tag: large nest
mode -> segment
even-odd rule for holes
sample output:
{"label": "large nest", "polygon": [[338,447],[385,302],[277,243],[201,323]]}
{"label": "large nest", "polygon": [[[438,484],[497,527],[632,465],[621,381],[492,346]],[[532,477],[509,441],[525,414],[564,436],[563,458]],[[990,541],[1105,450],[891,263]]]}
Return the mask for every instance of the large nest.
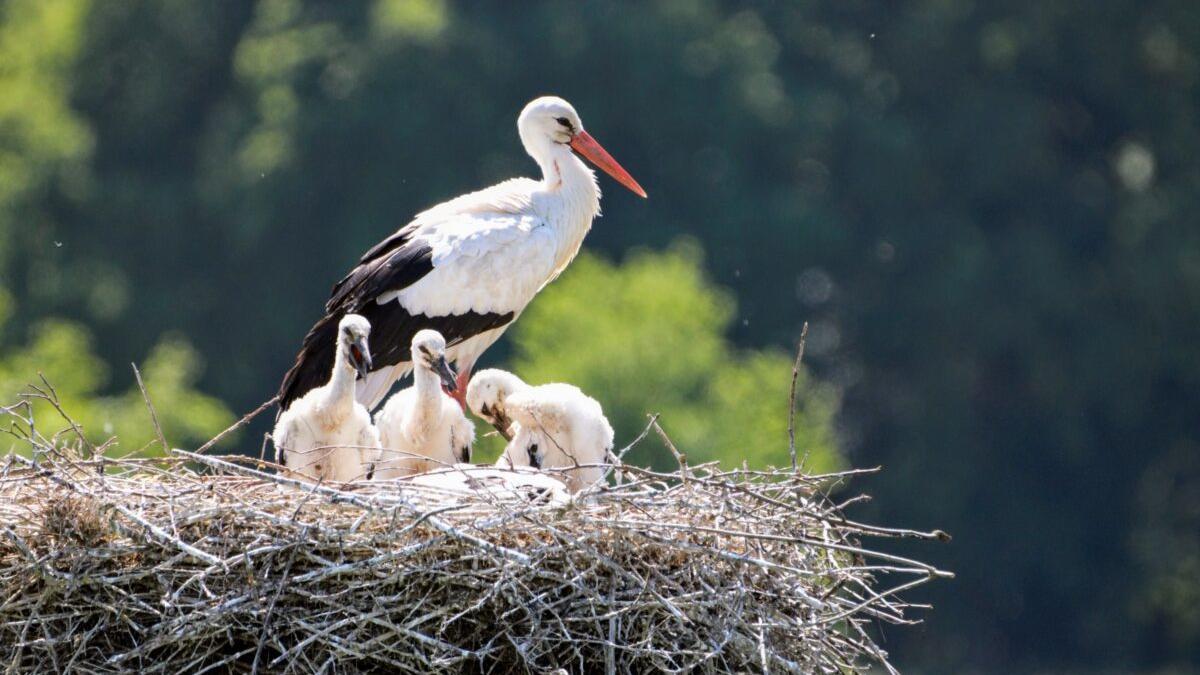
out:
{"label": "large nest", "polygon": [[407,483],[307,484],[274,474],[260,461],[175,451],[165,459],[109,459],[70,432],[46,438],[23,416],[16,425],[25,453],[8,455],[0,469],[0,657],[11,671],[152,672],[542,672],[559,668],[572,672],[845,672],[890,665],[871,634],[872,622],[910,623],[909,606],[897,594],[945,573],[918,562],[863,547],[864,538],[941,535],[867,526],[846,519],[828,491],[853,472],[815,477],[789,470],[723,470],[712,464],[659,472],[623,465],[620,479],[566,501],[541,499],[538,492],[491,490],[449,492]]}

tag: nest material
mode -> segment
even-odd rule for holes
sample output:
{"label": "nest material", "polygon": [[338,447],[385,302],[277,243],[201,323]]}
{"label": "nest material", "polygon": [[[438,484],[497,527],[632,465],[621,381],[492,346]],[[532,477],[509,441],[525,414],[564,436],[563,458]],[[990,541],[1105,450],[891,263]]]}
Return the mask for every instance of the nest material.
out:
{"label": "nest material", "polygon": [[168,459],[83,459],[80,450],[36,441],[33,460],[11,454],[0,470],[0,657],[11,672],[496,672],[805,672],[846,672],[891,665],[870,634],[872,622],[912,623],[898,593],[946,573],[920,563],[862,547],[862,538],[940,535],[880,528],[847,521],[825,493],[831,482],[851,475],[807,476],[789,470],[725,471],[712,464],[663,473],[623,466],[624,481],[585,492],[565,503],[493,490],[457,494],[405,483],[306,484],[260,470],[243,458],[217,458],[178,451]]}

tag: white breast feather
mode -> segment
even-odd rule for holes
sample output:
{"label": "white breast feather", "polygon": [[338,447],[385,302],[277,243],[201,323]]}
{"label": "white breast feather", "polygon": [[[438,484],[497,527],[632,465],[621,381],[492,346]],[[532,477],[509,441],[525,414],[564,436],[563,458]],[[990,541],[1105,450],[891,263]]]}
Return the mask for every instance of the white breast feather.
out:
{"label": "white breast feather", "polygon": [[[504,463],[514,466],[530,466],[529,446],[537,444],[543,469],[566,468],[582,465],[605,463],[613,442],[613,431],[597,402],[572,385],[557,383],[525,388],[509,394],[505,403],[506,411],[518,428],[505,450]],[[565,472],[569,488],[575,492],[599,480],[603,474],[603,467],[595,466]]]}
{"label": "white breast feather", "polygon": [[414,237],[429,244],[433,251],[433,270],[415,283],[397,292],[381,295],[378,301],[385,302],[397,298],[410,313],[437,316],[451,314],[520,312],[554,272],[559,237],[553,228],[546,227],[541,219],[533,216],[494,215],[484,218],[459,216],[455,220],[431,228]]}
{"label": "white breast feather", "polygon": [[518,178],[445,202],[419,214],[414,220],[417,230],[411,239],[427,244],[432,250],[433,271],[405,289],[380,295],[376,301],[382,304],[398,299],[409,312],[437,316],[473,312],[519,313],[547,281],[555,275],[564,242],[558,228],[548,226],[547,214],[538,207],[541,184],[528,178]]}
{"label": "white breast feather", "polygon": [[[569,152],[559,165],[571,181],[555,180],[553,186],[526,178],[517,178],[441,203],[417,215],[407,227],[415,229],[411,240],[429,245],[434,269],[405,289],[379,294],[376,303],[398,302],[411,315],[437,316],[474,313],[513,313],[517,317],[540,290],[559,275],[576,255],[595,216],[599,214],[599,193],[594,173]],[[447,357],[462,369],[472,367],[479,355],[502,335],[507,325],[448,346]],[[373,372],[360,389],[359,399],[373,409],[396,381],[409,372],[409,363]]]}
{"label": "white breast feather", "polygon": [[366,467],[379,445],[378,435],[365,408],[356,403],[344,417],[332,418],[314,404],[323,397],[323,388],[317,388],[296,401],[280,416],[272,436],[278,450],[283,456],[285,466],[296,473],[314,479],[321,478],[332,481],[350,481],[365,478]]}
{"label": "white breast feather", "polygon": [[378,479],[389,479],[453,465],[459,461],[458,454],[463,446],[472,447],[474,439],[474,426],[466,417],[457,403],[447,395],[441,394],[438,401],[440,409],[437,414],[428,416],[428,424],[418,429],[410,424],[418,400],[415,387],[409,387],[394,394],[376,415],[375,421],[379,431],[382,448],[374,477]]}

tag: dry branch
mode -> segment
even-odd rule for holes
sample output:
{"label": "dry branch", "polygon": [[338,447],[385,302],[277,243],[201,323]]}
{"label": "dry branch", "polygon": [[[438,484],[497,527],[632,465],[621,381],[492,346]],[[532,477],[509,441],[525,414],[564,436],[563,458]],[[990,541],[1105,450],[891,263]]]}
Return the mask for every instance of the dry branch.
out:
{"label": "dry branch", "polygon": [[808,321],[803,324],[798,344],[797,353],[792,369],[789,396],[788,430],[789,442],[789,454],[793,471],[803,467],[807,460],[808,454],[808,448],[806,447],[803,460],[798,463],[795,442],[796,389],[805,348],[808,329]]}

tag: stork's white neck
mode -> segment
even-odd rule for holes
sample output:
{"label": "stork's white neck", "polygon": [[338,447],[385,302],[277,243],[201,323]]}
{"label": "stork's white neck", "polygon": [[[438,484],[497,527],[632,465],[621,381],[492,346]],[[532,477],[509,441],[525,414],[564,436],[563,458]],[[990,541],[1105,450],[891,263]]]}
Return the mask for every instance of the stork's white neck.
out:
{"label": "stork's white neck", "polygon": [[[417,364],[414,370],[414,385],[419,397],[423,400],[427,400],[439,401],[441,393],[441,381],[438,375],[428,368]],[[417,357],[414,353],[414,362]]]}
{"label": "stork's white neck", "polygon": [[319,406],[330,413],[349,412],[355,400],[355,385],[357,373],[351,362],[347,346],[343,340],[339,340],[330,379],[325,389],[325,397]]}
{"label": "stork's white neck", "polygon": [[[415,393],[414,408],[405,421],[405,432],[413,443],[422,444],[426,436],[440,418],[442,408],[441,395],[441,385],[439,376],[428,368],[421,365],[415,365],[413,372]],[[414,352],[414,365],[418,358]]]}
{"label": "stork's white neck", "polygon": [[542,192],[534,195],[534,204],[542,213],[549,224],[560,232],[559,249],[556,256],[559,270],[566,266],[576,254],[594,219],[600,212],[600,191],[594,172],[565,145],[549,143],[537,152],[530,152],[541,168],[543,173]]}

